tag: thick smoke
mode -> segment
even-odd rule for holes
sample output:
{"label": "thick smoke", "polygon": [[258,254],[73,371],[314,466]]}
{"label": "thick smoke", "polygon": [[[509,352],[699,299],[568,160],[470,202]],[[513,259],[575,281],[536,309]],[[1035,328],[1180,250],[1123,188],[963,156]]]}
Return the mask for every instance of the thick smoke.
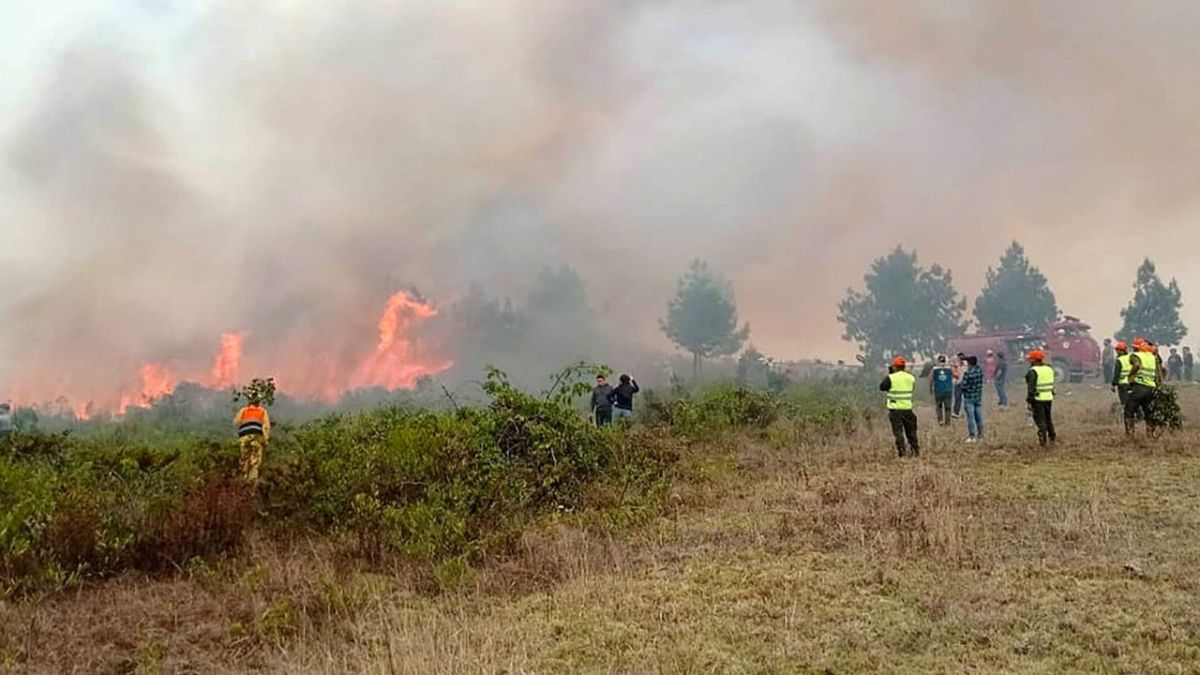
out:
{"label": "thick smoke", "polygon": [[[0,275],[8,296],[0,306],[0,389],[97,397],[136,380],[139,363],[163,362],[180,371],[205,372],[223,332],[245,331],[245,371],[308,380],[347,370],[374,345],[378,315],[391,291],[413,286],[449,313],[455,301],[525,297],[543,266],[572,265],[586,281],[591,310],[512,340],[532,354],[630,360],[631,342],[666,348],[656,326],[676,277],[692,257],[704,257],[732,278],[759,347],[784,356],[845,355],[834,306],[874,257],[901,243],[953,269],[961,289],[972,296],[1009,239],[1020,239],[1049,277],[1064,309],[1112,331],[1143,255],[1180,279],[1187,299],[1200,283],[1192,264],[1197,200],[1190,182],[1200,171],[1200,100],[1189,87],[1200,60],[1194,4],[1101,2],[797,3],[784,0],[697,1],[311,2],[216,2],[202,12],[180,5],[148,14],[132,1],[124,11],[139,30],[82,35],[36,78],[39,92],[22,119],[1,119],[8,176],[0,186],[4,223],[26,247]],[[459,363],[476,365],[484,358],[458,352]]]}

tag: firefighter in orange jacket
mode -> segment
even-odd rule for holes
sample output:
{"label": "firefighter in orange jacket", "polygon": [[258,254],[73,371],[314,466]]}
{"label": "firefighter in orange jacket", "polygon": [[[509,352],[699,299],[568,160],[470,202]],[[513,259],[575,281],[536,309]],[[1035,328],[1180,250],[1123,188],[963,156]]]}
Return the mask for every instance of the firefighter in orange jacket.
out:
{"label": "firefighter in orange jacket", "polygon": [[251,401],[237,413],[234,422],[239,438],[241,449],[240,467],[245,479],[252,481],[257,481],[262,460],[263,453],[270,438],[270,420],[267,410],[256,401]]}

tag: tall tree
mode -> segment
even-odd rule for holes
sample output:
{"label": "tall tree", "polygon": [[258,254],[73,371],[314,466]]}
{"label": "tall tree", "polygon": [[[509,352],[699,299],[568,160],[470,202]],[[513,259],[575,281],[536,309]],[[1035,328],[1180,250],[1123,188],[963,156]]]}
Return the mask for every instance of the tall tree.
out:
{"label": "tall tree", "polygon": [[675,296],[669,301],[667,318],[660,322],[661,328],[670,339],[693,356],[693,376],[698,377],[703,359],[711,357],[730,355],[738,351],[749,335],[749,324],[740,326],[732,285],[710,269],[706,262],[696,259],[678,282]]}
{"label": "tall tree", "polygon": [[1189,333],[1179,317],[1182,305],[1181,292],[1174,278],[1165,286],[1157,274],[1155,265],[1146,258],[1139,268],[1134,286],[1135,294],[1128,306],[1119,313],[1124,321],[1118,339],[1131,340],[1137,337],[1143,337],[1161,345],[1177,344]]}
{"label": "tall tree", "polygon": [[1046,279],[1039,269],[1031,265],[1023,247],[1014,241],[1001,257],[999,267],[995,269],[989,267],[986,273],[986,284],[975,302],[974,314],[977,323],[982,330],[1012,329],[1037,330],[1057,319],[1060,313],[1054,293],[1048,288]]}
{"label": "tall tree", "polygon": [[587,309],[586,287],[584,281],[573,268],[565,265],[556,268],[542,267],[528,295],[527,308],[534,313],[549,313],[562,314],[583,312]]}
{"label": "tall tree", "polygon": [[885,356],[930,356],[943,349],[949,337],[964,332],[967,324],[962,318],[967,305],[954,288],[950,271],[935,264],[928,268],[919,267],[916,253],[897,248],[889,254],[874,261],[864,278],[864,291],[849,290],[839,305],[839,320],[845,327],[843,339],[857,342],[866,363],[873,365],[882,361]]}

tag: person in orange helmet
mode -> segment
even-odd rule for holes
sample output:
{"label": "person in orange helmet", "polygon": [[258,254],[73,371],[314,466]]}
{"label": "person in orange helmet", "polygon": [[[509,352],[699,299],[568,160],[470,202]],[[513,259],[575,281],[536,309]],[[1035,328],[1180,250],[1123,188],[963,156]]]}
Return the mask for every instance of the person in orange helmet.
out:
{"label": "person in orange helmet", "polygon": [[1116,357],[1111,380],[1112,391],[1116,392],[1123,410],[1126,403],[1130,386],[1129,375],[1132,368],[1131,356],[1128,344],[1123,341],[1118,341],[1114,346]]}
{"label": "person in orange helmet", "polygon": [[1150,411],[1151,403],[1158,394],[1162,381],[1161,362],[1156,353],[1154,345],[1148,341],[1140,339],[1135,342],[1137,353],[1131,356],[1131,369],[1128,375],[1129,390],[1125,408],[1125,425],[1127,434],[1132,435],[1135,429],[1136,422],[1139,418],[1147,422],[1147,432],[1153,435],[1152,418]]}
{"label": "person in orange helmet", "polygon": [[1027,354],[1031,366],[1026,375],[1027,393],[1027,402],[1037,429],[1039,444],[1043,446],[1058,440],[1052,414],[1052,407],[1055,396],[1056,376],[1053,368],[1044,364],[1045,356],[1043,351],[1036,349]]}
{"label": "person in orange helmet", "polygon": [[920,455],[917,420],[914,410],[914,401],[916,378],[907,371],[907,361],[902,357],[896,357],[892,362],[885,377],[880,385],[880,390],[887,393],[887,407],[898,456],[902,458],[910,455],[915,457]]}

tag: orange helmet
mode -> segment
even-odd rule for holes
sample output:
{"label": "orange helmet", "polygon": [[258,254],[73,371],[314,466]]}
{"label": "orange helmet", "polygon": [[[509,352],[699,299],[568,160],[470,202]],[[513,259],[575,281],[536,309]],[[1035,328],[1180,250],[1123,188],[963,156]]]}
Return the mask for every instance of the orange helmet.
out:
{"label": "orange helmet", "polygon": [[1138,337],[1133,340],[1134,347],[1140,347],[1146,343],[1145,339],[1141,337]]}
{"label": "orange helmet", "polygon": [[906,360],[902,357],[895,357],[892,362],[892,365],[896,367],[902,367],[906,366]]}
{"label": "orange helmet", "polygon": [[1027,357],[1029,361],[1044,361],[1045,356],[1043,351],[1036,349],[1031,351],[1030,351]]}
{"label": "orange helmet", "polygon": [[1128,346],[1126,342],[1122,341],[1115,342],[1114,348],[1117,350],[1124,350],[1122,351],[1128,350]]}

